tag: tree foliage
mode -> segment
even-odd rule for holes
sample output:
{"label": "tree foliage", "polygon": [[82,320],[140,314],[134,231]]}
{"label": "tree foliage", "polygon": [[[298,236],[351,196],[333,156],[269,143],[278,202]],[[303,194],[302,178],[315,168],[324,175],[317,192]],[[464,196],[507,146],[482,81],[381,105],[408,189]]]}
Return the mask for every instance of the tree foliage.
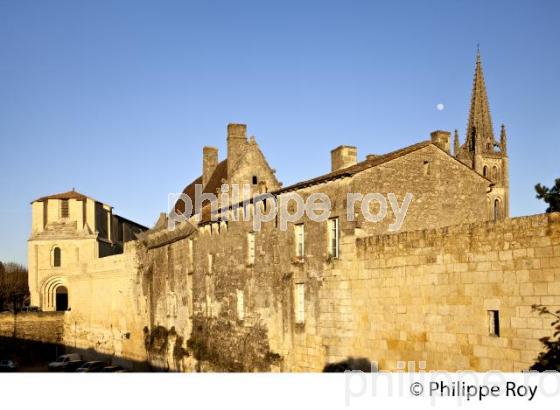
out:
{"label": "tree foliage", "polygon": [[541,199],[549,205],[546,211],[547,213],[556,212],[560,212],[560,178],[555,179],[555,185],[551,188],[544,186],[539,183],[535,186],[536,194],[537,199]]}
{"label": "tree foliage", "polygon": [[553,333],[552,337],[547,336],[540,339],[541,342],[544,346],[544,351],[540,353],[535,363],[530,368],[530,370],[535,370],[540,372],[548,370],[560,371],[560,310],[553,312],[546,307],[541,305],[532,305],[533,310],[538,311],[540,315],[546,315],[554,317],[551,325],[553,328]]}
{"label": "tree foliage", "polygon": [[28,270],[23,266],[14,262],[4,263],[0,262],[0,310],[11,309],[15,311],[20,310],[29,297],[28,280]]}

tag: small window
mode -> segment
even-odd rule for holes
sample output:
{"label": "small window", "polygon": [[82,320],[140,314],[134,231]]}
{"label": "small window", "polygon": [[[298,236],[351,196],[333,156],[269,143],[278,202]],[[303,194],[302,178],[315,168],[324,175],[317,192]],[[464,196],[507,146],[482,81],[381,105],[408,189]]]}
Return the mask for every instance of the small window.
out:
{"label": "small window", "polygon": [[339,258],[339,222],[338,218],[333,218],[328,220],[329,251],[329,256],[335,258]]}
{"label": "small window", "polygon": [[424,161],[424,166],[423,171],[424,169],[424,175],[430,175],[431,171],[430,166],[430,161]]}
{"label": "small window", "polygon": [[61,199],[61,205],[60,212],[61,218],[68,218],[69,216],[69,202],[67,199],[63,199],[62,201]]}
{"label": "small window", "polygon": [[296,256],[299,257],[303,257],[305,253],[305,239],[304,224],[298,224],[294,226],[295,243],[296,249]]}
{"label": "small window", "polygon": [[252,178],[252,184],[255,185],[258,183],[258,179],[256,175],[253,175]]}
{"label": "small window", "polygon": [[192,271],[193,269],[194,260],[193,247],[193,241],[192,239],[188,239],[187,245],[188,249],[188,265],[189,271]]}
{"label": "small window", "polygon": [[245,310],[244,303],[244,294],[243,290],[237,290],[237,316],[238,320],[243,321],[244,319]]}
{"label": "small window", "polygon": [[297,324],[303,324],[305,320],[305,307],[304,303],[305,299],[305,287],[304,283],[297,283],[295,289],[295,320]]}
{"label": "small window", "polygon": [[494,166],[492,172],[492,178],[494,182],[498,182],[499,181],[498,174],[498,170],[497,166]]}
{"label": "small window", "polygon": [[53,266],[56,267],[60,267],[61,265],[61,250],[59,247],[55,247],[53,251]]}
{"label": "small window", "polygon": [[500,204],[498,199],[495,199],[494,203],[493,212],[493,217],[495,221],[499,220],[500,216]]}
{"label": "small window", "polygon": [[488,176],[488,168],[489,167],[485,166],[483,168],[483,176],[486,177]]}
{"label": "small window", "polygon": [[255,234],[251,232],[247,234],[247,260],[248,264],[254,264],[255,260]]}
{"label": "small window", "polygon": [[488,314],[489,335],[499,337],[500,335],[500,330],[499,311],[497,310],[490,310],[489,309]]}

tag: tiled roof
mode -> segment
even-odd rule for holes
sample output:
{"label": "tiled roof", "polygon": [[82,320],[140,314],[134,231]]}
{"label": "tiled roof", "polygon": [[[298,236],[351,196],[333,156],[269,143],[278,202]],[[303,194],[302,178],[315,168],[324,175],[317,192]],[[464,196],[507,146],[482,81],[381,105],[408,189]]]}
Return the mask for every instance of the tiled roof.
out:
{"label": "tiled roof", "polygon": [[73,199],[80,200],[84,201],[84,200],[88,199],[88,197],[74,190],[73,190],[62,193],[60,193],[42,197],[37,199],[32,202],[36,202],[43,201],[50,199]]}
{"label": "tiled roof", "polygon": [[[489,184],[493,184],[491,180],[485,177],[463,163],[430,141],[426,140],[392,152],[382,155],[372,156],[367,159],[349,167],[334,171],[315,178],[299,182],[289,186],[267,193],[275,196],[283,193],[300,189],[310,186],[331,181],[340,178],[349,177],[367,169],[378,166],[416,151],[429,146],[433,146],[445,152],[453,159],[484,179],[488,181]],[[210,204],[206,204],[202,210],[201,219],[201,223],[206,223],[211,221],[211,209]],[[194,187],[191,198],[194,204]],[[241,205],[242,201],[238,204],[232,206]],[[205,188],[204,192],[209,191]],[[193,185],[198,179],[192,185]]]}
{"label": "tiled roof", "polygon": [[[203,193],[212,193],[216,194],[218,190],[222,184],[222,180],[227,180],[227,158],[219,163],[216,167],[209,180],[205,187],[203,187]],[[197,184],[202,184],[202,176],[197,178],[183,190],[183,193],[187,195],[191,200],[194,208],[195,204],[195,188]],[[183,201],[177,201],[174,208],[176,213],[181,214],[185,211]]]}
{"label": "tiled roof", "polygon": [[387,154],[377,156],[373,158],[365,160],[349,167],[334,171],[315,178],[297,183],[271,193],[277,194],[298,189],[317,184],[344,177],[351,176],[366,169],[377,166],[432,144],[431,141],[422,141],[422,142],[397,150]]}

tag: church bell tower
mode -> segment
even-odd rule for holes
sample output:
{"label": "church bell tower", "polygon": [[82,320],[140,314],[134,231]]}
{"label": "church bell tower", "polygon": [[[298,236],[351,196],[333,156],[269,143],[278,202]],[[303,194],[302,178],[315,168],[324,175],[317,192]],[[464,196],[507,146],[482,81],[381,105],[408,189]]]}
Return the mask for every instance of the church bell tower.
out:
{"label": "church bell tower", "polygon": [[456,158],[487,178],[491,180],[494,184],[488,195],[488,215],[490,220],[497,220],[509,217],[509,172],[507,150],[507,139],[505,126],[501,124],[500,138],[499,142],[495,139],[480,55],[479,49],[476,58],[476,62],[465,143],[460,146],[458,133],[455,129],[454,145]]}

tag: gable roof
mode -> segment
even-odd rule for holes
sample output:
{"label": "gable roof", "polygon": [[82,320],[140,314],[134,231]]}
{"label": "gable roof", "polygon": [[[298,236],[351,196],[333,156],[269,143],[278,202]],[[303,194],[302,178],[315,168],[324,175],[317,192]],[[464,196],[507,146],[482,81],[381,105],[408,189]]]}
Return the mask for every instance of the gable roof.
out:
{"label": "gable roof", "polygon": [[[360,172],[386,163],[432,145],[456,162],[484,180],[491,186],[495,184],[491,180],[462,162],[431,141],[425,140],[401,149],[393,151],[389,153],[373,157],[360,162],[352,166],[328,173],[318,177],[296,183],[292,185],[267,193],[267,194],[275,196],[279,195],[283,193],[296,190],[346,177],[350,177]],[[208,203],[202,209],[200,224],[211,222],[211,207]],[[242,201],[236,204],[232,204],[226,208],[241,206],[244,202]]]}
{"label": "gable roof", "polygon": [[377,156],[373,158],[362,161],[354,165],[328,173],[318,177],[296,183],[287,187],[282,188],[274,192],[274,194],[278,194],[326,182],[340,178],[351,176],[366,169],[377,166],[392,160],[403,156],[427,146],[432,145],[431,141],[423,141],[416,144],[385,154]]}
{"label": "gable roof", "polygon": [[[31,202],[32,205],[35,202],[43,202],[51,199],[56,200],[68,200],[73,199],[81,201],[85,201],[90,198],[93,201],[102,203],[93,198],[76,191],[73,188],[73,190],[61,193],[45,196],[39,198]],[[112,215],[117,218],[125,222],[136,226],[144,230],[150,229],[149,228],[141,224],[119,215],[113,213]],[[113,207],[107,204],[103,204],[113,209]]]}
{"label": "gable roof", "polygon": [[47,200],[52,199],[66,200],[67,199],[74,199],[83,201],[89,199],[87,198],[93,199],[89,197],[78,192],[74,190],[73,190],[65,192],[51,195],[41,197],[31,202],[38,202]]}

